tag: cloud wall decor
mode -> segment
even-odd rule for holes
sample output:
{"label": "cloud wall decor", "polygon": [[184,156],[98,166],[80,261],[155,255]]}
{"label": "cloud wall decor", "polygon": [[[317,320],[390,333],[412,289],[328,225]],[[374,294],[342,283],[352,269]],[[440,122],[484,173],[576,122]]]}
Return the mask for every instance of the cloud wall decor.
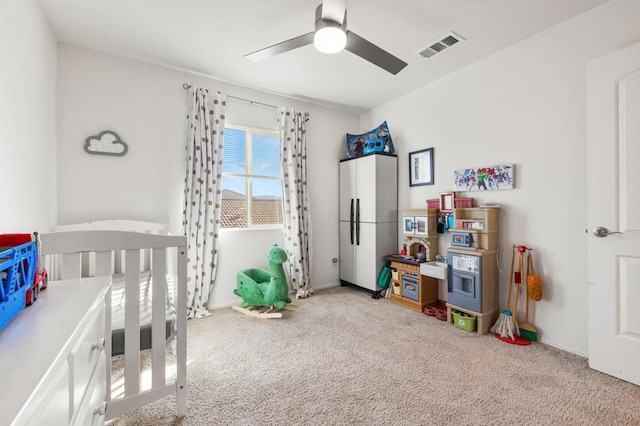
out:
{"label": "cloud wall decor", "polygon": [[113,131],[108,130],[102,132],[96,136],[90,136],[85,140],[84,149],[87,153],[92,154],[119,156],[124,156],[128,150],[127,144],[121,140],[119,136]]}

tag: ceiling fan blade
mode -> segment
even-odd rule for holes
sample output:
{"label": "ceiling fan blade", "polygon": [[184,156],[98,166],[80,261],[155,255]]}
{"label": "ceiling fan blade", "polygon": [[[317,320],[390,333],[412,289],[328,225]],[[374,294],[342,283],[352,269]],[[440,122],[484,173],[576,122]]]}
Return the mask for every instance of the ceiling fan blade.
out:
{"label": "ceiling fan blade", "polygon": [[313,43],[314,33],[310,32],[301,36],[296,37],[280,43],[267,47],[245,55],[244,57],[255,62],[257,62],[294,49],[308,45]]}
{"label": "ceiling fan blade", "polygon": [[347,43],[345,49],[378,66],[395,75],[403,69],[408,64],[382,49],[363,38],[352,32],[347,29]]}
{"label": "ceiling fan blade", "polygon": [[322,3],[322,11],[321,18],[326,20],[327,19],[335,22],[339,24],[342,24],[344,20],[346,9],[347,0],[324,0]]}

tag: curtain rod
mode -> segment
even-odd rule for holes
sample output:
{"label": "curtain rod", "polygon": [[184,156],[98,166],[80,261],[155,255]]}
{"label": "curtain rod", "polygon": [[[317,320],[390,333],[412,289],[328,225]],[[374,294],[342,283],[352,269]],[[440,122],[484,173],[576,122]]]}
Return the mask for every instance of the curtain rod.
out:
{"label": "curtain rod", "polygon": [[[256,104],[259,105],[276,109],[278,109],[278,106],[260,102],[238,97],[231,95],[227,95],[227,98],[229,98],[245,102],[252,104]],[[186,90],[192,87],[191,85],[187,83],[183,83],[182,87]]]}
{"label": "curtain rod", "polygon": [[[278,109],[278,106],[273,105],[256,101],[249,100],[244,98],[237,97],[232,95],[226,95],[228,99],[229,98],[245,102],[252,104],[255,104],[271,108]],[[185,90],[189,89],[193,86],[192,85],[185,82],[182,86]],[[304,117],[305,115],[305,122],[309,121],[309,113],[305,111]]]}

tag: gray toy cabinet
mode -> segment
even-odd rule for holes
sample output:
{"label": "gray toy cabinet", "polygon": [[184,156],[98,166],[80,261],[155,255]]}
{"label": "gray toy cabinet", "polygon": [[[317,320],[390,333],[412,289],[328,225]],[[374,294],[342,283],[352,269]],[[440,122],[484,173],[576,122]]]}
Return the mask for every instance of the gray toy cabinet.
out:
{"label": "gray toy cabinet", "polygon": [[398,233],[397,184],[397,159],[396,155],[380,154],[374,154],[356,158],[341,160],[339,168],[340,195],[339,202],[339,242],[340,252],[339,277],[342,286],[352,284],[372,291],[373,297],[377,298],[381,289],[377,284],[378,273],[386,263],[384,256],[397,250]]}

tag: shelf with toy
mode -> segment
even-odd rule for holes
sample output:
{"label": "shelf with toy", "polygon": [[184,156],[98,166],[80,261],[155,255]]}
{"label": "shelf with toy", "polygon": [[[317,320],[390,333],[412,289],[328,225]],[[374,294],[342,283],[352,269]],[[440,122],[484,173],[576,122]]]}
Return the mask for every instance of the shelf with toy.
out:
{"label": "shelf with toy", "polygon": [[450,248],[478,251],[487,250],[497,250],[498,246],[498,216],[499,210],[496,208],[463,208],[454,210],[454,228],[449,230],[450,238]]}
{"label": "shelf with toy", "polygon": [[456,208],[454,211],[454,225],[456,229],[476,229],[489,232],[498,230],[498,218],[499,208]]}
{"label": "shelf with toy", "polygon": [[477,312],[447,303],[446,305],[447,309],[447,322],[453,322],[454,320],[453,312],[458,311],[468,315],[476,318],[477,324],[476,329],[477,333],[481,335],[488,334],[490,327],[494,323],[498,316],[498,311],[495,309],[489,311],[483,312]]}

